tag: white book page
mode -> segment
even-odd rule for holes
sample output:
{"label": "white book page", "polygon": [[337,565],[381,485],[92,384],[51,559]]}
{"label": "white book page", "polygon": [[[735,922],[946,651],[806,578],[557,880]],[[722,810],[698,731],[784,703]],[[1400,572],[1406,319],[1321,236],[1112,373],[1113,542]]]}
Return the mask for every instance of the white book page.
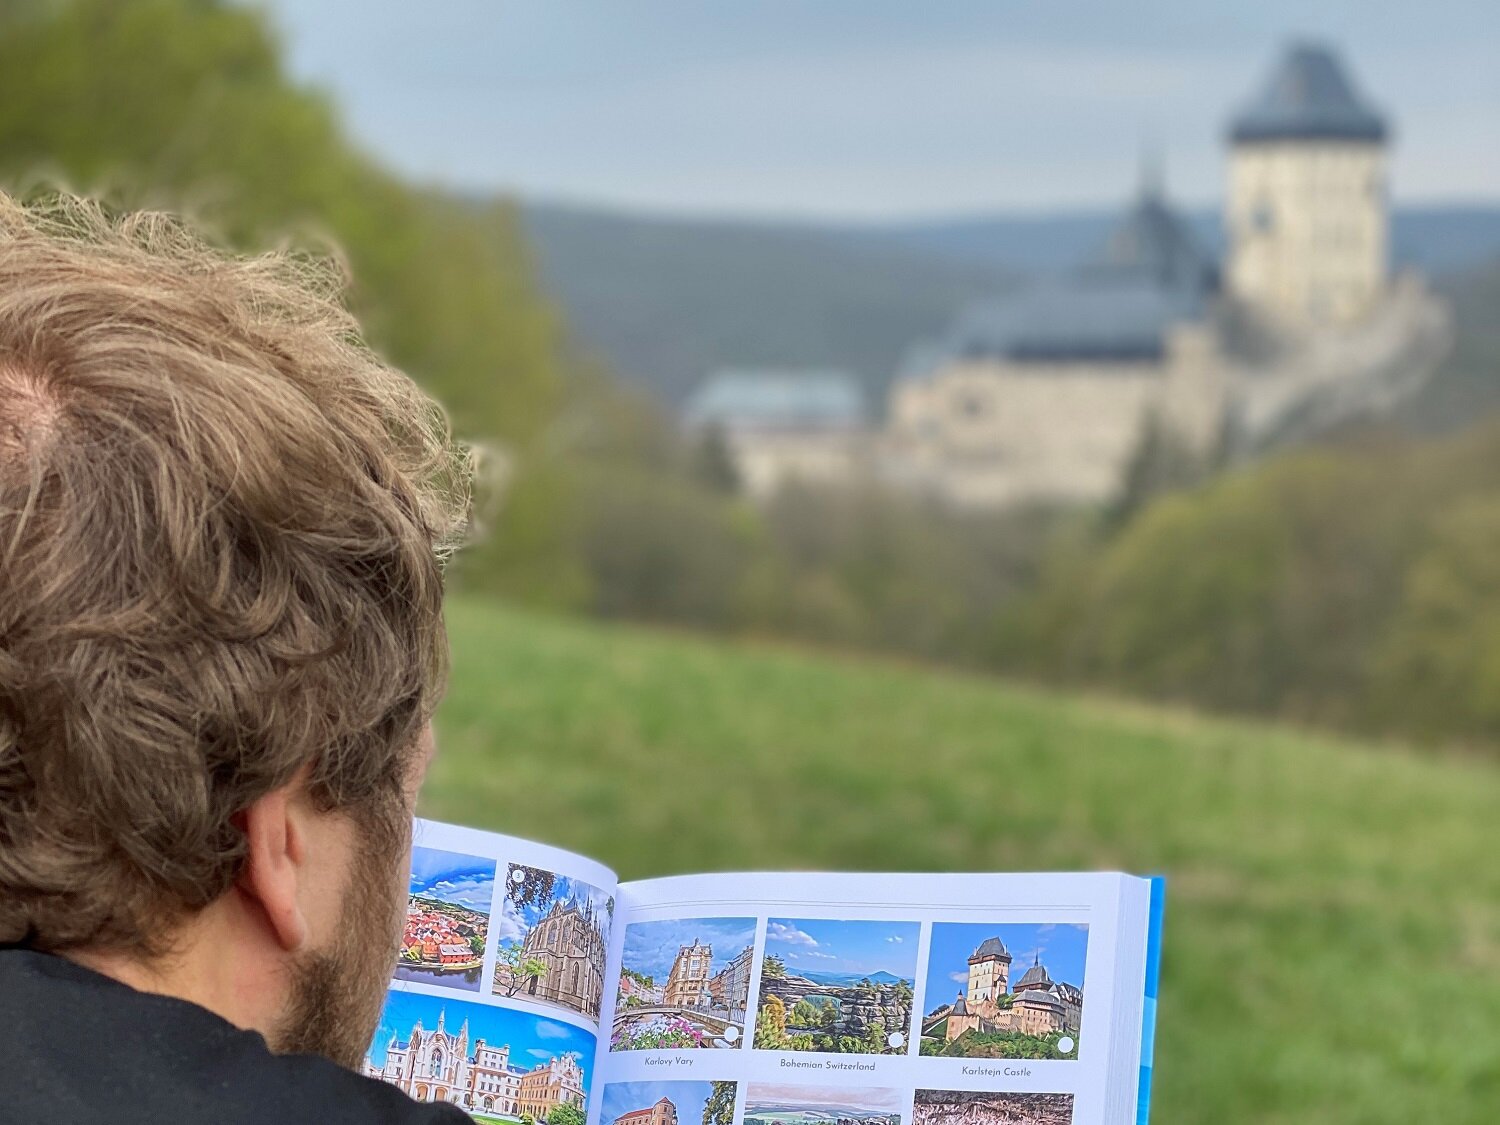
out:
{"label": "white book page", "polygon": [[618,908],[618,880],[612,871],[592,860],[553,847],[477,830],[420,820],[415,825],[407,911],[400,954],[379,1025],[363,1064],[365,1073],[392,1083],[419,1101],[454,1103],[482,1122],[584,1122],[598,1054],[599,1009],[616,987],[606,965]]}
{"label": "white book page", "polygon": [[1123,877],[1115,874],[997,875],[746,874],[686,876],[623,884],[609,966],[618,983],[608,1001],[588,1125],[1069,1125],[1104,1121],[1118,975],[1116,959]]}

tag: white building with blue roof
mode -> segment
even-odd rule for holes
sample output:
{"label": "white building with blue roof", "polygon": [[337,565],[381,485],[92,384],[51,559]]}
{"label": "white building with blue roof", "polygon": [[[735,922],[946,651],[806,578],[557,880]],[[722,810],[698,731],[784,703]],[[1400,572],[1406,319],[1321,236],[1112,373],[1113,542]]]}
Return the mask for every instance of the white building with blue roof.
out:
{"label": "white building with blue roof", "polygon": [[793,481],[815,486],[843,486],[869,474],[870,431],[868,413],[860,383],[849,373],[825,370],[726,369],[710,375],[685,402],[682,419],[691,433],[720,432],[743,490],[751,496],[762,500]]}

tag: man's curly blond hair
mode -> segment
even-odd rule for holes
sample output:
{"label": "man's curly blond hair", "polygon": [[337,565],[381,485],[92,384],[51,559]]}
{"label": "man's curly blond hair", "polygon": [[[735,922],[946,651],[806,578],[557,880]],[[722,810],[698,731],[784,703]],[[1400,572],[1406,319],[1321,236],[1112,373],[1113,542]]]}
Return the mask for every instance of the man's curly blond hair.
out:
{"label": "man's curly blond hair", "polygon": [[462,534],[469,506],[468,454],[451,439],[444,413],[409,379],[368,350],[341,299],[342,275],[332,264],[280,252],[239,259],[213,250],[173,217],[147,212],[112,218],[96,204],[67,195],[29,206],[0,194],[0,941],[50,951],[92,946],[151,953],[174,922],[223,895],[238,872],[244,846],[236,814],[304,770],[318,805],[363,819],[389,813],[444,683],[443,562]]}

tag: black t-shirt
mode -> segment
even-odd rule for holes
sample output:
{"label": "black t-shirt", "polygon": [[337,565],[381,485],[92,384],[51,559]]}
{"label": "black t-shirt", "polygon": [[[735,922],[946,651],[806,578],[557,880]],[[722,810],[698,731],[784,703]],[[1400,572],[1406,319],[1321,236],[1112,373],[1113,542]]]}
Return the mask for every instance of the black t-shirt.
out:
{"label": "black t-shirt", "polygon": [[272,1055],[260,1034],[238,1029],[215,1014],[184,1000],[144,993],[58,957],[20,949],[0,948],[0,1124],[54,1121],[149,1125],[202,1122],[217,1125],[356,1125],[471,1125],[469,1117],[452,1105],[420,1105],[386,1083],[356,1074],[321,1057]]}

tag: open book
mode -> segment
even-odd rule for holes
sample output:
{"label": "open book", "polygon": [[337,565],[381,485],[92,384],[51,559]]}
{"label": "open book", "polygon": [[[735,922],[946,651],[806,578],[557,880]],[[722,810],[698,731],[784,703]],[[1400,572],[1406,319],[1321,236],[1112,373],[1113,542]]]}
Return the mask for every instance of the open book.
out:
{"label": "open book", "polygon": [[711,874],[622,883],[601,864],[551,847],[470,829],[418,821],[401,958],[364,1069],[420,1100],[453,1102],[481,1121],[557,1125],[1126,1125],[1147,1119],[1163,882],[1117,874]]}

